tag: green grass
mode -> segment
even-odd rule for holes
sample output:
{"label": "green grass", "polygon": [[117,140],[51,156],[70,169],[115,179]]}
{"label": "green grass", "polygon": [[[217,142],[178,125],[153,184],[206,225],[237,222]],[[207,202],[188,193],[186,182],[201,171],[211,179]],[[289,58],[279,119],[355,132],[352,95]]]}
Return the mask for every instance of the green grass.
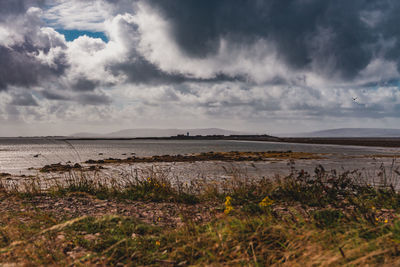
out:
{"label": "green grass", "polygon": [[[201,225],[189,224],[177,229],[167,229],[142,223],[137,219],[119,216],[85,217],[69,224],[64,222],[52,222],[48,225],[39,223],[43,219],[25,214],[18,215],[30,219],[31,223],[24,227],[20,225],[1,227],[3,241],[0,245],[0,262],[22,262],[36,264],[55,264],[66,265],[74,262],[85,265],[96,264],[112,265],[118,263],[133,265],[156,265],[164,263],[191,265],[202,265],[217,264],[262,266],[276,264],[316,264],[325,265],[328,259],[332,261],[333,266],[351,265],[359,260],[359,264],[368,264],[399,263],[398,243],[400,239],[400,221],[372,225],[364,220],[354,221],[335,215],[332,223],[332,213],[321,225],[321,217],[302,218],[298,215],[279,218],[268,212],[256,216],[242,213],[222,217]],[[76,250],[76,258],[68,256]],[[18,237],[10,234],[14,232],[19,232]],[[11,245],[16,241],[22,241],[17,245]],[[311,252],[314,258],[309,258]]]}

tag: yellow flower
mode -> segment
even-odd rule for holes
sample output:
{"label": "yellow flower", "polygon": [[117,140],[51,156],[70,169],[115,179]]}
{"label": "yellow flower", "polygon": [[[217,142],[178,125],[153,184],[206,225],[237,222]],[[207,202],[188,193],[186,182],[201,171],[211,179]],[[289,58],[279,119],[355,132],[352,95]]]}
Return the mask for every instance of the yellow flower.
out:
{"label": "yellow flower", "polygon": [[233,207],[231,206],[227,206],[224,211],[224,212],[227,216],[233,209]]}
{"label": "yellow flower", "polygon": [[227,216],[233,209],[233,207],[231,203],[232,198],[229,196],[227,196],[225,202],[225,208],[224,212]]}
{"label": "yellow flower", "polygon": [[229,196],[227,196],[225,201],[225,205],[231,205],[231,200],[233,199]]}
{"label": "yellow flower", "polygon": [[371,208],[372,210],[376,210],[376,209],[373,205]]}
{"label": "yellow flower", "polygon": [[155,242],[156,246],[160,246],[161,245],[160,241],[156,240],[158,241]]}
{"label": "yellow flower", "polygon": [[378,221],[380,220],[376,217],[375,220]]}
{"label": "yellow flower", "polygon": [[388,219],[386,219],[385,218],[384,223],[388,223]]}
{"label": "yellow flower", "polygon": [[266,207],[270,206],[275,202],[267,196],[259,203],[260,208],[261,207]]}

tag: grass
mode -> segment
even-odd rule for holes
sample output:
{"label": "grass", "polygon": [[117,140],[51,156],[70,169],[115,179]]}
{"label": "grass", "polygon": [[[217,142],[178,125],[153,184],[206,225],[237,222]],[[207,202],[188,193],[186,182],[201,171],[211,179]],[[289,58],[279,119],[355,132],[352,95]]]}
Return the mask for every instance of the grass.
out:
{"label": "grass", "polygon": [[[0,210],[0,263],[15,263],[19,265],[111,265],[122,264],[136,266],[236,265],[319,266],[394,266],[400,264],[400,221],[398,217],[400,209],[400,196],[393,183],[399,178],[391,173],[382,173],[378,183],[369,185],[361,172],[326,172],[322,166],[318,166],[313,174],[293,169],[290,175],[283,178],[250,180],[236,176],[220,183],[200,182],[194,184],[172,183],[165,174],[153,172],[145,179],[139,180],[134,175],[113,180],[92,176],[85,172],[71,172],[69,178],[63,183],[44,185],[34,181],[27,182],[19,189],[3,182],[0,188],[0,197],[2,201],[13,199],[22,205],[18,208]],[[46,210],[42,210],[35,205],[37,196],[60,199],[78,193],[101,200],[128,201],[139,201],[144,204],[154,202],[173,203],[181,205],[200,205],[211,208],[217,206],[218,211],[211,220],[199,223],[192,217],[182,212],[183,223],[172,228],[143,222],[137,218],[123,216],[117,213],[92,216],[82,214],[65,218]]]}

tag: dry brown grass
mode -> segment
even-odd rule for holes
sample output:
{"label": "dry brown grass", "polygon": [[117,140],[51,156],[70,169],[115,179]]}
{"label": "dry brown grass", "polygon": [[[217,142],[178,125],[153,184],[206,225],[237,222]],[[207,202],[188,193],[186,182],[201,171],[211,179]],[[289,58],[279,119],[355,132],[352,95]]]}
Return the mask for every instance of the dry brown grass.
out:
{"label": "dry brown grass", "polygon": [[[36,180],[28,181],[19,189],[3,183],[0,200],[11,203],[20,202],[11,209],[0,209],[0,263],[11,263],[33,265],[114,265],[118,263],[129,265],[197,265],[310,266],[393,266],[400,264],[400,223],[399,219],[400,195],[394,188],[393,183],[399,179],[395,172],[381,172],[380,183],[375,187],[364,182],[359,172],[326,172],[320,165],[313,174],[293,170],[289,176],[281,179],[267,179],[249,180],[243,172],[232,170],[233,177],[216,183],[199,182],[188,185],[181,183],[173,183],[167,179],[168,175],[154,171],[145,179],[138,179],[135,175],[105,179],[82,172],[71,173],[69,179],[62,183],[53,184],[50,190]],[[76,198],[79,193],[82,198],[78,200],[89,205],[98,198],[110,204],[121,202],[128,207],[134,203],[159,209],[162,203],[172,203],[180,208],[174,216],[180,217],[182,223],[172,226],[157,224],[157,220],[145,222],[135,217],[135,213],[127,214],[117,210],[108,214],[85,214],[85,211],[64,217],[59,215],[59,210],[39,208],[38,197],[61,203],[60,209],[68,208],[61,199]],[[195,220],[198,215],[190,212],[190,208],[195,209],[195,203],[215,211],[204,221]],[[259,205],[267,197],[272,200]],[[157,207],[149,203],[161,203]]]}

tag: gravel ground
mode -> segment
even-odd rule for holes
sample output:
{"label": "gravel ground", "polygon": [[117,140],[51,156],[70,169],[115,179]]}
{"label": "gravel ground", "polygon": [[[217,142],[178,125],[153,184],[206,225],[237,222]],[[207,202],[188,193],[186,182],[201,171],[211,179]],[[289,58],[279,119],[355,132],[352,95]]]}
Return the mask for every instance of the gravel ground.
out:
{"label": "gravel ground", "polygon": [[172,227],[177,227],[183,224],[185,219],[189,219],[197,223],[211,220],[218,212],[218,205],[211,203],[204,204],[190,205],[171,203],[163,203],[136,201],[125,201],[121,202],[113,200],[100,200],[84,194],[80,193],[78,194],[72,194],[67,197],[57,197],[39,196],[28,199],[23,199],[15,197],[3,197],[0,201],[0,213],[12,211],[29,212],[35,212],[40,211],[50,214],[58,219],[64,219],[66,220],[83,216],[93,216],[97,217],[105,215],[114,214],[125,216],[132,216],[138,218],[142,221],[151,224]]}

